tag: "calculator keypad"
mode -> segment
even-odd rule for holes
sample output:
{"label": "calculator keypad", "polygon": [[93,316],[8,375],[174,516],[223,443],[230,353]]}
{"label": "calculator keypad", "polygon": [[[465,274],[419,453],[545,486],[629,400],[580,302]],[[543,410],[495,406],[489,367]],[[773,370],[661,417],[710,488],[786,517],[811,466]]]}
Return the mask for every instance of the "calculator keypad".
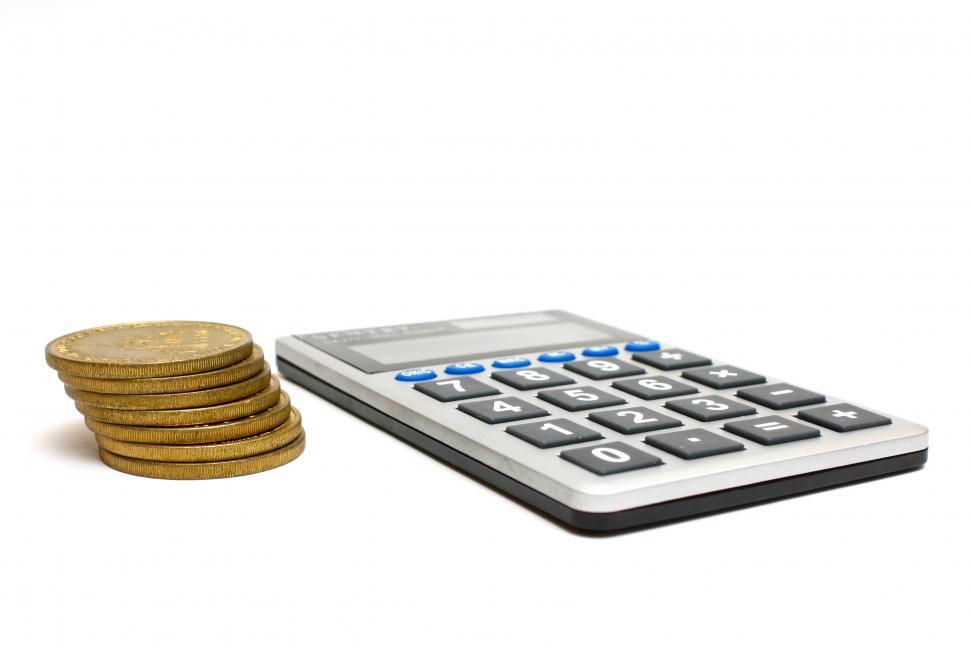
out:
{"label": "calculator keypad", "polygon": [[560,453],[560,457],[574,464],[598,475],[603,476],[662,465],[664,460],[654,455],[621,442],[611,442],[588,447],[566,450]]}
{"label": "calculator keypad", "polygon": [[590,413],[588,417],[591,420],[623,434],[632,434],[647,432],[676,427],[684,425],[681,421],[672,417],[661,414],[644,407],[631,407],[622,409]]}
{"label": "calculator keypad", "polygon": [[704,429],[690,429],[685,430],[649,435],[644,438],[645,443],[686,460],[690,460],[743,450],[744,445]]}
{"label": "calculator keypad", "polygon": [[692,369],[683,372],[682,376],[691,380],[712,388],[721,389],[734,388],[756,384],[761,384],[766,381],[766,377],[729,365],[720,365],[709,367]]}
{"label": "calculator keypad", "polygon": [[548,415],[547,411],[516,397],[503,397],[482,401],[463,403],[458,406],[459,410],[489,424],[497,424],[516,421]]}
{"label": "calculator keypad", "polygon": [[576,386],[578,387],[538,392],[538,397],[559,407],[571,412],[625,404],[625,400],[616,396],[606,393],[597,388]]}
{"label": "calculator keypad", "polygon": [[778,410],[824,403],[826,399],[824,395],[785,383],[740,389],[736,395],[742,398],[772,409]]}
{"label": "calculator keypad", "polygon": [[[711,359],[677,348],[652,347],[646,342],[637,342],[620,354],[615,346],[594,347],[583,350],[551,350],[531,356],[516,356],[478,362],[462,362],[439,368],[445,375],[427,369],[408,371],[403,379],[420,380],[408,386],[441,402],[456,402],[460,411],[490,425],[504,425],[504,431],[532,452],[562,448],[556,455],[594,474],[604,476],[665,465],[671,470],[682,460],[692,461],[745,450],[770,451],[772,446],[821,438],[827,431],[846,432],[891,424],[890,418],[846,404],[819,406],[827,401],[824,395],[787,383],[769,382],[765,376],[728,364],[714,364]],[[491,363],[496,369],[488,375],[463,375]],[[645,402],[657,401],[653,407],[629,405],[623,394]],[[775,411],[792,410],[785,415],[761,415],[753,404]],[[545,402],[561,410],[558,415],[543,407]],[[640,448],[647,445],[656,449],[660,457]],[[621,433],[628,442],[611,441]]]}
{"label": "calculator keypad", "polygon": [[573,361],[565,364],[564,368],[590,379],[598,380],[625,377],[645,373],[644,369],[629,363],[620,360],[609,358],[611,359],[597,359]]}
{"label": "calculator keypad", "polygon": [[847,403],[830,405],[800,411],[797,416],[805,421],[819,425],[837,432],[845,432],[856,431],[873,427],[888,425],[893,422],[890,418],[866,410]]}
{"label": "calculator keypad", "polygon": [[622,380],[612,383],[613,387],[642,399],[651,400],[689,395],[699,393],[697,388],[670,378],[659,376],[649,376],[641,378]]}
{"label": "calculator keypad", "polygon": [[632,354],[635,360],[649,365],[661,370],[676,370],[709,365],[713,362],[708,358],[679,349],[660,349],[652,351],[642,352]]}
{"label": "calculator keypad", "polygon": [[575,383],[573,379],[543,367],[536,367],[493,372],[491,376],[495,380],[519,390],[528,390],[546,387],[562,386]]}
{"label": "calculator keypad", "polygon": [[509,426],[506,431],[510,434],[540,448],[549,448],[603,439],[602,434],[587,428],[573,421],[561,418]]}
{"label": "calculator keypad", "polygon": [[665,406],[677,412],[703,422],[708,422],[754,414],[756,410],[751,406],[716,395],[704,395],[699,397],[665,402]]}
{"label": "calculator keypad", "polygon": [[430,382],[415,383],[414,389],[441,401],[448,402],[494,395],[499,395],[500,391],[494,387],[483,383],[476,379],[468,377],[456,377],[447,379]]}

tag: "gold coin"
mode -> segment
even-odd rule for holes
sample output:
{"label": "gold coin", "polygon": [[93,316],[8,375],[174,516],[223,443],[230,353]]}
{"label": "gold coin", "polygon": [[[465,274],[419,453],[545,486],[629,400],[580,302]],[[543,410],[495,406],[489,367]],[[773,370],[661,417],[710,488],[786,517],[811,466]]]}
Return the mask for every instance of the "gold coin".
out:
{"label": "gold coin", "polygon": [[63,372],[58,373],[59,378],[68,386],[79,390],[103,393],[140,395],[155,394],[167,394],[206,390],[234,384],[250,378],[260,373],[265,364],[263,352],[259,345],[254,345],[252,354],[244,360],[217,370],[183,376],[129,379],[118,379],[85,377]]}
{"label": "gold coin", "polygon": [[154,478],[187,480],[194,479],[206,479],[232,477],[256,473],[279,467],[296,459],[305,449],[305,433],[300,433],[295,440],[282,448],[256,456],[225,461],[178,463],[151,461],[120,456],[104,449],[100,449],[100,457],[105,464],[119,471],[134,475]]}
{"label": "gold coin", "polygon": [[248,397],[263,390],[268,387],[271,377],[270,366],[264,362],[264,368],[258,375],[242,382],[208,390],[183,393],[140,395],[105,394],[80,390],[65,386],[66,394],[77,402],[113,409],[140,410],[158,410],[196,408],[232,402]]}
{"label": "gold coin", "polygon": [[191,426],[167,427],[152,427],[110,424],[89,418],[85,418],[85,425],[97,435],[121,441],[148,444],[194,444],[211,443],[248,437],[273,429],[285,423],[288,418],[291,407],[289,397],[285,392],[281,392],[279,400],[273,407],[247,417],[225,422]]}
{"label": "gold coin", "polygon": [[183,321],[163,321],[119,324],[83,330],[53,340],[46,347],[47,364],[59,371],[88,377],[111,378],[138,378],[176,376],[210,371],[242,361],[252,353],[253,342],[249,332],[237,327],[218,323]]}
{"label": "gold coin", "polygon": [[165,445],[124,442],[101,436],[95,436],[100,448],[120,456],[145,460],[168,462],[208,462],[230,460],[254,456],[279,449],[293,441],[302,431],[300,414],[295,408],[291,408],[289,418],[286,423],[276,428],[251,437],[209,444]]}
{"label": "gold coin", "polygon": [[268,387],[255,395],[233,402],[198,408],[159,410],[129,410],[104,408],[80,402],[75,402],[76,408],[87,417],[114,424],[145,426],[159,426],[163,427],[195,425],[232,420],[254,414],[269,408],[278,402],[280,394],[280,386],[278,378],[272,376]]}

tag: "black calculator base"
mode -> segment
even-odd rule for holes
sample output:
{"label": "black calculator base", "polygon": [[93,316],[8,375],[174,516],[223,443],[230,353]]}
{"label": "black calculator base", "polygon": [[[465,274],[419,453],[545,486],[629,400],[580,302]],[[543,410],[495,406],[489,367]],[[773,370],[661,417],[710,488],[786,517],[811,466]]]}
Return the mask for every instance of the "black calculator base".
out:
{"label": "black calculator base", "polygon": [[365,420],[387,431],[420,449],[550,516],[560,522],[581,530],[597,532],[612,532],[684,518],[794,495],[917,468],[926,462],[928,450],[924,450],[750,485],[641,507],[606,513],[593,513],[573,509],[470,457],[334,387],[279,357],[278,368],[285,377]]}

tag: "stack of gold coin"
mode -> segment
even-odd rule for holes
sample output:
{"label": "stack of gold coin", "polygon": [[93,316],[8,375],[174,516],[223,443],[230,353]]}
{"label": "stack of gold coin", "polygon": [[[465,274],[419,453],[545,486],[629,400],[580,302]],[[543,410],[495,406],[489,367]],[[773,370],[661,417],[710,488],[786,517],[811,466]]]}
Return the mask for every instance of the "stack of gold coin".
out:
{"label": "stack of gold coin", "polygon": [[306,444],[300,417],[249,333],[242,328],[218,323],[186,321],[165,321],[119,324],[84,330],[57,338],[46,346],[46,362],[57,371],[65,389],[95,435],[102,461],[114,469],[134,475],[171,479],[209,479],[250,474],[278,467],[299,457]]}

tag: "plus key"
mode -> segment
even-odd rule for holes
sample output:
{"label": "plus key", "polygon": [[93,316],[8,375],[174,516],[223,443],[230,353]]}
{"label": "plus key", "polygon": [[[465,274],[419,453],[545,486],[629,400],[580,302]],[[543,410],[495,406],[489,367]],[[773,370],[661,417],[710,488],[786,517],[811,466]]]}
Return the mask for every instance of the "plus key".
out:
{"label": "plus key", "polygon": [[855,406],[847,403],[842,403],[806,409],[798,412],[797,416],[801,419],[837,432],[850,432],[880,426],[888,425],[893,422],[890,418]]}

